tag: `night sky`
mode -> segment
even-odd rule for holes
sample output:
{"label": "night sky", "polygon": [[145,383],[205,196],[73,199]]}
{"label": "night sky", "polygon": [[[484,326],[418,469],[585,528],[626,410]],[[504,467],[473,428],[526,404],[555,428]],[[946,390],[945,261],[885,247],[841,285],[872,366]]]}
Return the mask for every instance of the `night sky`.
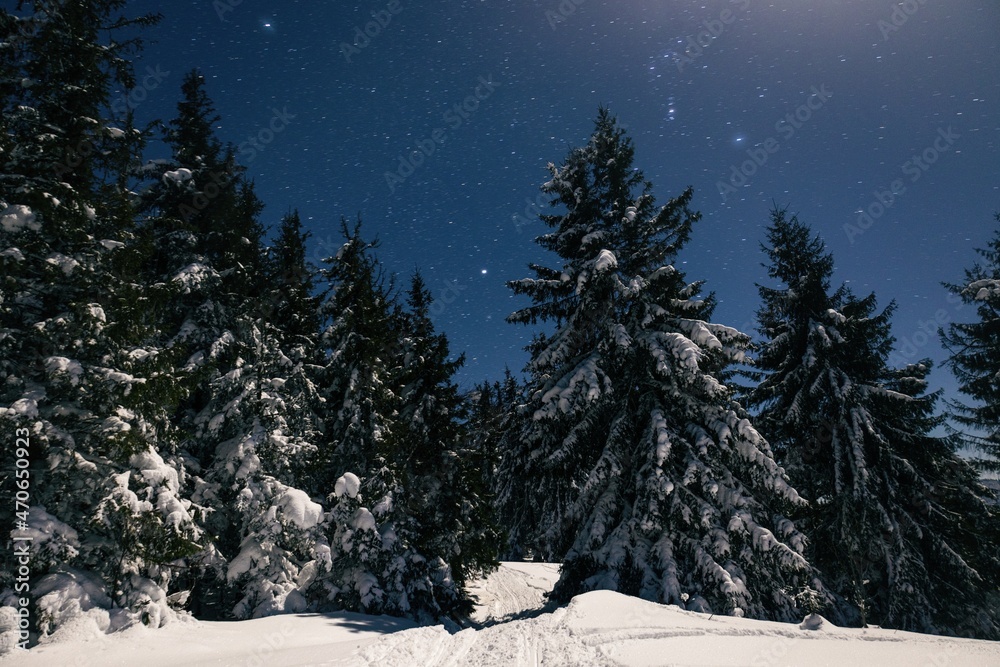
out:
{"label": "night sky", "polygon": [[[503,322],[520,305],[503,283],[528,275],[527,262],[555,262],[531,241],[546,228],[533,216],[547,161],[558,162],[589,137],[599,104],[607,106],[625,124],[637,147],[637,160],[660,203],[693,185],[694,207],[704,215],[681,259],[690,279],[705,279],[720,301],[715,320],[750,331],[758,300],[754,282],[766,281],[759,246],[773,201],[787,206],[824,237],[837,262],[836,281],[848,280],[857,293],[876,292],[881,306],[896,298],[897,362],[944,357],[936,337],[922,333],[973,315],[950,300],[940,281],[958,281],[993,233],[993,213],[1000,209],[1000,4],[994,0],[717,0],[713,2],[569,0],[355,3],[245,0],[130,2],[130,12],[160,11],[165,20],[145,34],[151,42],[136,66],[140,75],[160,69],[131,100],[140,120],[173,118],[183,72],[198,66],[220,114],[219,137],[236,144],[266,206],[262,221],[273,228],[288,209],[298,208],[312,236],[314,261],[340,247],[339,219],[362,214],[367,236],[380,236],[382,262],[405,278],[419,266],[438,302],[436,322],[468,360],[459,380],[466,385],[524,367],[531,330]],[[429,154],[412,170],[399,164],[422,146]],[[931,383],[952,390],[951,375],[939,368]]]}

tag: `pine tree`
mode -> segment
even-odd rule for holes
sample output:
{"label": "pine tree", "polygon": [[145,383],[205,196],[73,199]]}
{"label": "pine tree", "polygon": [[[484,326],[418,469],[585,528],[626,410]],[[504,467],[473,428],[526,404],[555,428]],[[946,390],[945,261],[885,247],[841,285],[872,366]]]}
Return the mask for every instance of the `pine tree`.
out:
{"label": "pine tree", "polygon": [[394,500],[399,511],[395,531],[428,565],[428,571],[407,574],[418,576],[408,584],[410,604],[430,610],[435,615],[472,612],[472,603],[463,590],[470,579],[493,569],[498,538],[492,523],[474,454],[467,447],[464,404],[453,379],[465,358],[451,359],[446,336],[435,332],[430,318],[431,296],[419,272],[413,276],[406,309],[398,315],[402,338],[394,375],[394,393],[398,401],[387,445],[391,462],[398,469],[402,496]]}
{"label": "pine tree", "polygon": [[[945,284],[949,291],[965,305],[976,306],[978,321],[963,323],[952,323],[941,334],[945,348],[949,353],[948,365],[960,384],[960,392],[972,400],[973,404],[957,402],[950,404],[952,417],[958,423],[976,431],[965,436],[988,457],[976,462],[981,469],[1000,473],[1000,228],[987,247],[976,252],[984,259],[965,272],[965,281],[961,284]],[[1000,212],[995,218],[1000,224]]]}
{"label": "pine tree", "polygon": [[[35,628],[45,634],[82,611],[106,618],[112,629],[137,618],[156,627],[171,614],[168,594],[179,560],[199,550],[198,509],[182,499],[183,473],[175,453],[161,447],[156,362],[142,345],[147,332],[144,312],[130,303],[140,287],[129,251],[133,246],[131,201],[125,186],[130,157],[137,144],[135,132],[117,127],[108,110],[111,87],[131,88],[135,81],[126,57],[140,45],[138,39],[119,40],[118,34],[156,22],[152,16],[130,19],[120,14],[124,1],[18,3],[23,17],[0,11],[0,24],[16,58],[2,57],[3,176],[0,180],[0,244],[4,275],[0,303],[0,429],[7,444],[20,427],[30,433],[30,504],[15,526],[31,539]],[[12,525],[14,502],[6,502],[2,524]]]}
{"label": "pine tree", "polygon": [[[512,409],[521,398],[521,386],[508,367],[502,381],[481,382],[466,397],[469,412],[468,447],[479,471],[481,482],[488,497],[494,500],[497,496],[498,470],[501,458],[501,442],[514,416]],[[521,558],[526,555],[515,545],[511,548],[508,544],[501,550],[503,557],[513,559]],[[497,512],[495,502],[491,502],[493,509],[494,522],[502,532],[506,532],[501,515]],[[505,535],[500,538],[503,545],[508,543]]]}
{"label": "pine tree", "polygon": [[709,322],[714,299],[699,298],[700,282],[688,283],[673,263],[699,216],[690,211],[691,190],[657,208],[649,184],[633,165],[634,147],[609,113],[602,108],[589,144],[571,152],[563,166],[549,166],[553,179],[542,187],[565,212],[541,216],[553,230],[537,241],[562,259],[562,268],[532,267],[538,277],[510,283],[516,293],[529,295],[534,303],[509,317],[514,322],[552,321],[556,332],[533,341],[526,404],[519,408],[520,420],[504,440],[500,491],[516,536],[548,557],[563,560],[562,575],[552,595],[561,600],[594,588],[608,588],[662,602],[730,614],[789,619],[799,613],[798,600],[817,596],[810,568],[801,554],[805,540],[781,513],[802,502],[772,458],[768,447],[719,378],[729,364],[742,360],[749,338],[731,328]]}
{"label": "pine tree", "polygon": [[223,572],[228,588],[216,592],[237,619],[306,609],[308,588],[329,551],[325,538],[326,518],[324,507],[309,496],[313,481],[309,464],[317,455],[321,431],[322,399],[315,381],[320,371],[317,328],[307,329],[315,321],[310,272],[304,261],[304,239],[296,216],[284,219],[265,283],[271,287],[263,293],[257,314],[250,309],[236,316],[232,347],[239,352],[232,369],[211,381],[209,401],[196,420],[201,437],[218,444],[197,496],[215,509],[215,521],[228,559]]}
{"label": "pine tree", "polygon": [[232,370],[212,381],[210,400],[198,418],[198,438],[217,444],[211,462],[201,473],[194,499],[214,510],[206,524],[218,537],[216,544],[226,561],[220,572],[228,587],[218,580],[207,580],[203,596],[218,595],[224,612],[238,618],[258,617],[283,612],[306,610],[305,590],[298,583],[303,568],[317,558],[317,547],[324,544],[325,509],[303,489],[308,479],[301,472],[303,461],[316,455],[318,394],[306,367],[293,361],[282,351],[280,338],[267,322],[247,322],[248,330],[239,335],[255,343],[251,346],[237,344],[240,351]]}
{"label": "pine tree", "polygon": [[317,329],[307,333],[300,322],[292,333],[276,320],[277,308],[284,308],[287,293],[306,297],[311,284],[304,257],[285,246],[305,240],[286,234],[275,250],[289,275],[279,276],[263,247],[262,206],[232,150],[215,137],[214,124],[219,120],[200,74],[193,70],[184,77],[177,117],[170,122],[165,138],[172,151],[172,159],[147,165],[144,174],[153,181],[143,194],[144,223],[141,230],[149,258],[147,279],[163,357],[171,364],[163,373],[172,379],[177,390],[168,405],[189,472],[191,499],[206,508],[202,526],[212,539],[191,570],[186,584],[192,587],[191,610],[204,618],[243,618],[303,608],[305,601],[296,579],[313,557],[322,538],[323,509],[302,489],[310,484],[305,471],[319,432],[319,395],[312,379],[317,363]]}
{"label": "pine tree", "polygon": [[463,400],[451,379],[463,360],[451,360],[446,337],[435,332],[429,316],[431,300],[419,274],[414,278],[405,308],[398,303],[373,252],[378,243],[363,241],[359,223],[350,229],[344,221],[341,228],[346,241],[323,274],[329,285],[319,312],[329,320],[321,339],[329,354],[324,380],[327,421],[323,441],[313,469],[318,491],[330,494],[329,557],[317,565],[310,592],[318,606],[432,619],[471,612],[471,601],[464,588],[469,578],[493,568],[496,540],[475,461],[468,453]]}
{"label": "pine tree", "polygon": [[886,365],[892,346],[890,319],[894,304],[877,314],[874,294],[858,299],[845,287],[829,292],[834,259],[808,227],[782,210],[774,210],[767,237],[768,275],[782,284],[778,287],[761,286],[760,331],[765,341],[757,359],[759,385],[751,391],[749,402],[761,409],[757,422],[793,481],[812,503],[795,517],[813,541],[807,555],[836,593],[853,602],[860,613],[860,621],[911,630],[993,636],[996,622],[980,604],[977,590],[995,588],[996,549],[984,558],[975,545],[975,535],[991,525],[984,491],[970,467],[956,456],[957,439],[932,435],[943,422],[934,412],[938,394],[924,395],[929,360],[896,371]]}
{"label": "pine tree", "polygon": [[321,335],[321,345],[329,352],[322,389],[328,415],[324,431],[327,448],[318,459],[317,481],[320,491],[330,494],[334,481],[344,473],[374,469],[388,431],[394,398],[391,385],[390,356],[396,352],[396,333],[391,315],[396,306],[385,283],[380,266],[372,253],[378,246],[378,241],[366,242],[361,237],[360,220],[351,230],[343,219],[340,227],[346,241],[321,275],[329,283],[319,310],[320,316],[327,319]]}
{"label": "pine tree", "polygon": [[302,231],[302,225],[298,212],[293,211],[283,217],[274,244],[269,253],[267,271],[269,276],[266,315],[275,325],[280,327],[289,342],[296,340],[302,342],[316,336],[319,330],[317,309],[319,300],[313,295],[315,270],[306,260],[306,244],[311,234]]}
{"label": "pine tree", "polygon": [[317,605],[374,613],[407,614],[410,608],[400,585],[404,547],[392,527],[393,500],[399,481],[387,458],[386,440],[395,403],[390,359],[398,350],[398,337],[392,316],[397,306],[386,287],[379,263],[372,253],[379,243],[363,241],[360,220],[351,229],[343,219],[340,227],[346,241],[320,274],[328,284],[318,312],[325,323],[319,340],[327,353],[327,363],[320,375],[321,394],[325,402],[324,437],[311,467],[316,492],[329,497],[331,508],[328,530],[330,553],[321,565],[310,595]]}

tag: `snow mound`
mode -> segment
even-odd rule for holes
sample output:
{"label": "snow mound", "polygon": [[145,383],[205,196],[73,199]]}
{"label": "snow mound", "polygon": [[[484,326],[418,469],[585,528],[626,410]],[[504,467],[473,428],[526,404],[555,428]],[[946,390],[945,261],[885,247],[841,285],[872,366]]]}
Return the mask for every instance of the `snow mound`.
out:
{"label": "snow mound", "polygon": [[485,578],[470,583],[469,591],[477,601],[477,606],[472,618],[479,623],[497,622],[526,611],[543,609],[547,601],[545,596],[554,586],[559,577],[559,568],[558,564],[518,562],[506,562],[501,564],[500,568]]}
{"label": "snow mound", "polygon": [[[1000,643],[960,639],[878,629],[840,629],[816,614],[808,616],[801,625],[702,614],[605,591],[595,591],[575,597],[565,608],[476,630],[471,628],[452,634],[442,626],[416,628],[410,621],[348,613],[283,615],[241,622],[172,623],[156,631],[137,625],[110,636],[93,631],[104,619],[94,618],[89,629],[84,621],[72,633],[28,651],[15,651],[4,658],[4,667],[40,667],[81,664],[205,667],[212,665],[321,665],[367,667],[444,667],[621,665],[643,667],[666,664],[691,667],[798,665],[829,667],[858,664],[894,667],[908,665],[961,665],[965,667],[994,667],[1000,663]],[[559,566],[539,563],[503,563],[499,571],[474,586],[494,597],[479,602],[517,612],[522,602],[533,609],[553,580]],[[480,609],[477,615],[489,614],[489,609]]]}
{"label": "snow mound", "polygon": [[815,631],[828,629],[833,626],[823,616],[813,613],[805,617],[803,621],[799,626],[800,629],[805,630]]}
{"label": "snow mound", "polygon": [[348,472],[336,480],[334,493],[338,497],[342,497],[346,495],[351,498],[356,498],[360,490],[360,480],[355,474]]}
{"label": "snow mound", "polygon": [[303,530],[307,530],[319,525],[323,518],[323,509],[321,505],[312,501],[304,491],[287,487],[277,502],[280,507],[284,516],[290,521]]}
{"label": "snow mound", "polygon": [[186,168],[178,168],[180,169],[165,172],[162,177],[164,183],[171,182],[179,184],[192,179],[192,171]]}
{"label": "snow mound", "polygon": [[41,227],[34,213],[26,205],[10,205],[0,212],[0,228],[9,233],[14,233],[22,230],[26,228],[37,232]]}

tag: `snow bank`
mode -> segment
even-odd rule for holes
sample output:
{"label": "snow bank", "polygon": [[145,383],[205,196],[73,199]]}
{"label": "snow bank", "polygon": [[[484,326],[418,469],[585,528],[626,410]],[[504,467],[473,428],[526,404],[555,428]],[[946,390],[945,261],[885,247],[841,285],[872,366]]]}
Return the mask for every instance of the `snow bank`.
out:
{"label": "snow bank", "polygon": [[[994,667],[1000,663],[1000,643],[958,639],[876,629],[840,629],[819,616],[808,617],[799,625],[703,614],[649,602],[608,591],[594,591],[574,598],[567,607],[532,617],[451,634],[442,627],[414,627],[410,621],[348,613],[284,615],[249,621],[172,624],[154,632],[140,625],[109,636],[82,630],[26,652],[17,650],[3,661],[12,667],[46,667],[50,665],[141,665],[145,667],[231,665],[429,667],[549,665],[553,666],[604,665],[651,666],[664,664],[701,667],[793,665],[828,667],[859,664],[885,667],[959,665],[966,667]],[[556,565],[533,563],[506,563],[486,581],[474,583],[477,591],[487,592],[485,604],[515,611],[519,604],[537,605],[543,589],[555,581]]]}

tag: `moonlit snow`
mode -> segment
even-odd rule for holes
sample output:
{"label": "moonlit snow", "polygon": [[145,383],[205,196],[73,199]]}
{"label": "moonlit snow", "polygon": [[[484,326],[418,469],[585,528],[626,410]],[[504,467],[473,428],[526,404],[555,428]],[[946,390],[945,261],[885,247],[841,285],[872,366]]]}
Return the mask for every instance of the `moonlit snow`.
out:
{"label": "moonlit snow", "polygon": [[285,615],[238,622],[173,622],[155,632],[140,625],[106,636],[88,616],[79,617],[29,652],[18,649],[3,661],[11,667],[89,666],[202,667],[225,665],[243,666],[472,667],[623,665],[633,667],[663,665],[702,667],[793,665],[823,666],[862,665],[883,667],[924,666],[995,667],[1000,664],[1000,643],[961,639],[877,629],[838,628],[816,614],[797,625],[689,612],[608,591],[595,591],[576,597],[566,607],[544,609],[544,594],[558,579],[558,566],[547,563],[504,563],[496,573],[470,587],[480,600],[474,618],[482,627],[457,631],[440,626],[419,627],[407,620],[350,613]]}

